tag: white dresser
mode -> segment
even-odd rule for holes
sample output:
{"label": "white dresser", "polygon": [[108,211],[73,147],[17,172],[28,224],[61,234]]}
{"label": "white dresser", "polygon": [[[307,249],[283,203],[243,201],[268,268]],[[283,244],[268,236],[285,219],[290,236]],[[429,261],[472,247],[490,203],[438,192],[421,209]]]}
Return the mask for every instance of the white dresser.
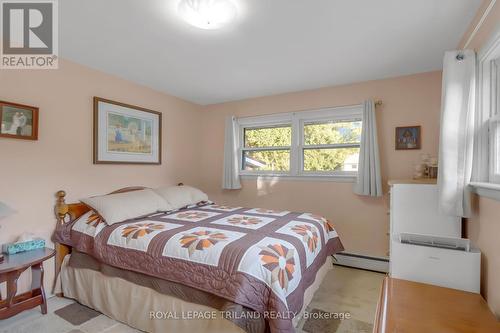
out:
{"label": "white dresser", "polygon": [[[389,181],[390,189],[390,265],[389,272],[391,277],[436,285],[451,288],[475,292],[479,292],[480,278],[480,252],[473,249],[469,251],[449,248],[451,244],[465,244],[467,240],[461,240],[461,218],[440,214],[438,207],[438,190],[435,180],[409,181]],[[421,242],[408,243],[408,239],[412,238]],[[401,241],[402,236],[408,236],[406,240]]]}

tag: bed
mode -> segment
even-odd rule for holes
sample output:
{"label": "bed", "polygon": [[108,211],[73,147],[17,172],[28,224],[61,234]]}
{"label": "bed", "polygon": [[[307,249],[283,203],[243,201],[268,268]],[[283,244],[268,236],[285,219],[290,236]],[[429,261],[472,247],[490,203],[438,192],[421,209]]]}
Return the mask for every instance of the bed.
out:
{"label": "bed", "polygon": [[[81,203],[66,204],[64,190],[57,194],[56,213],[58,222],[54,236],[57,251],[56,262],[64,294],[113,318],[144,331],[157,332],[166,330],[216,332],[285,333],[294,332],[294,327],[331,266],[331,255],[344,249],[331,221],[313,214],[255,208],[233,207],[206,202],[202,202],[170,212],[154,214],[110,225],[106,224],[95,211]],[[112,192],[121,193],[145,189],[140,186]]]}

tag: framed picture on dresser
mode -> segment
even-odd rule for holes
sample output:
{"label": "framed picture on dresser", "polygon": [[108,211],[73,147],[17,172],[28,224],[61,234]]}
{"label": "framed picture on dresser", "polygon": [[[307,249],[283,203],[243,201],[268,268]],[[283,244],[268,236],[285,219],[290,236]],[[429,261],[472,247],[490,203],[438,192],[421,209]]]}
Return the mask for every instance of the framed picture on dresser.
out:
{"label": "framed picture on dresser", "polygon": [[94,96],[94,164],[161,164],[161,136],[162,114],[159,112],[140,107],[100,98]]}
{"label": "framed picture on dresser", "polygon": [[28,140],[38,140],[38,123],[39,109],[36,107],[19,104],[10,102],[0,101],[0,137]]}

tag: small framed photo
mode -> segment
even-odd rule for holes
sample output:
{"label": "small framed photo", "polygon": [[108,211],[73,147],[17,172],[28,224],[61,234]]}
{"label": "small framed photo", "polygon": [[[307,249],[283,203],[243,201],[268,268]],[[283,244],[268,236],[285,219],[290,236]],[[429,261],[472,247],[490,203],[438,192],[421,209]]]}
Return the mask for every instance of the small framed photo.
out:
{"label": "small framed photo", "polygon": [[0,137],[29,140],[38,140],[38,123],[39,109],[35,107],[13,103],[0,101]]}
{"label": "small framed photo", "polygon": [[396,127],[395,140],[395,144],[396,150],[408,150],[421,149],[421,126],[411,126],[407,127]]}
{"label": "small framed photo", "polygon": [[94,97],[94,164],[161,164],[161,138],[162,116],[160,112],[149,110],[144,108],[104,99],[98,97]]}

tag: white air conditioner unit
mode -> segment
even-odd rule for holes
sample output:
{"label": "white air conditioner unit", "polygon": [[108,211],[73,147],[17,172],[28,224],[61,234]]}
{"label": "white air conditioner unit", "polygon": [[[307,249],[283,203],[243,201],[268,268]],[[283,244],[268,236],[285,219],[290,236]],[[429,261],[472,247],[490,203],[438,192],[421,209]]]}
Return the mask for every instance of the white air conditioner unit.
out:
{"label": "white air conditioner unit", "polygon": [[470,240],[468,239],[451,237],[447,237],[431,235],[418,234],[406,233],[400,233],[399,236],[399,240],[401,243],[415,245],[443,248],[449,249],[466,251],[470,251]]}
{"label": "white air conditioner unit", "polygon": [[394,237],[391,241],[392,254],[390,264],[390,271],[393,278],[408,280],[477,293],[480,293],[480,270],[481,254],[478,250],[470,249],[470,242],[466,239],[406,233],[402,233],[398,237]]}

